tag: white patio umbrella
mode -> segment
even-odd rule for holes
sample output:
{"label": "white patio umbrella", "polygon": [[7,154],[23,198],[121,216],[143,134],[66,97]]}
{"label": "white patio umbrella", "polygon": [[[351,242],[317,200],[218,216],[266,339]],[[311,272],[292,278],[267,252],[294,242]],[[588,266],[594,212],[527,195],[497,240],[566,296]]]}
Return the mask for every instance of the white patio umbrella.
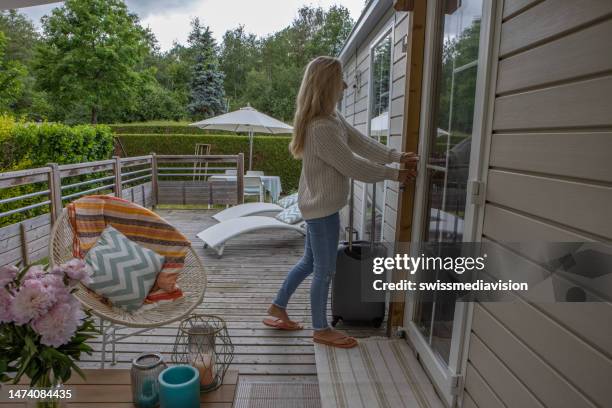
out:
{"label": "white patio umbrella", "polygon": [[260,112],[250,106],[247,106],[234,111],[188,125],[206,129],[223,130],[237,132],[248,132],[250,145],[249,148],[249,170],[252,170],[253,143],[254,133],[281,134],[291,133],[293,128],[285,123]]}

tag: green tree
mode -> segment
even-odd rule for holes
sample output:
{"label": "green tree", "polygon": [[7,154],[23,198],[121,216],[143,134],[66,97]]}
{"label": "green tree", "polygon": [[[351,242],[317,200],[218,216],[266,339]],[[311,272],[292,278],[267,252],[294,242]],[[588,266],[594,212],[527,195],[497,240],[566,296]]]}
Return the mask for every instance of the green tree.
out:
{"label": "green tree", "polygon": [[224,75],[219,68],[218,59],[218,50],[215,40],[209,27],[201,25],[199,19],[195,18],[192,22],[192,29],[188,37],[189,51],[188,55],[195,59],[190,84],[190,101],[188,106],[188,110],[191,115],[196,118],[207,117],[216,115],[225,111]]}
{"label": "green tree", "polygon": [[21,91],[16,99],[11,103],[11,111],[20,116],[24,116],[29,119],[38,120],[47,117],[51,110],[44,92],[37,90],[35,86],[35,77],[32,71],[32,67],[34,56],[34,51],[39,43],[39,36],[34,27],[33,23],[25,15],[21,14],[14,10],[0,12],[0,31],[4,32],[6,39],[6,46],[4,60],[5,64],[19,64],[25,71],[25,75],[22,76],[22,82]]}
{"label": "green tree", "polygon": [[6,37],[4,33],[0,31],[0,112],[8,111],[12,106],[22,95],[24,87],[24,79],[27,72],[24,66],[18,62],[14,61],[8,61],[4,58],[6,47]]}
{"label": "green tree", "polygon": [[70,110],[88,112],[91,123],[97,123],[100,112],[110,107],[129,106],[137,90],[134,85],[138,80],[139,74],[137,70],[150,48],[151,35],[139,25],[138,16],[129,13],[123,0],[66,0],[62,7],[54,9],[51,15],[43,17],[42,22],[44,37],[37,54],[36,68],[39,85],[58,103]]}
{"label": "green tree", "polygon": [[36,31],[32,22],[24,15],[19,13],[15,10],[9,10],[0,12],[0,31],[4,32],[7,38],[5,58],[10,60],[17,61],[25,65],[29,64],[33,57],[35,48],[39,40],[39,36]]}
{"label": "green tree", "polygon": [[217,115],[225,111],[223,82],[224,76],[214,62],[208,62],[201,56],[194,67],[193,77],[191,83],[191,100],[188,106],[189,113],[195,118],[199,119]]}
{"label": "green tree", "polygon": [[241,98],[244,94],[247,82],[247,75],[250,69],[257,65],[259,61],[259,56],[258,41],[255,35],[247,33],[242,25],[234,29],[226,31],[224,35],[220,55],[220,66],[225,75],[225,93],[230,99],[230,107],[234,109],[244,105],[248,102]]}
{"label": "green tree", "polygon": [[232,102],[232,108],[248,103],[260,110],[286,121],[290,121],[294,114],[296,96],[305,66],[313,58],[320,55],[337,55],[353,26],[353,22],[347,9],[341,6],[334,6],[326,10],[322,8],[305,6],[298,10],[298,15],[289,26],[273,34],[258,40],[252,35],[245,33],[243,27],[228,31],[224,35],[221,50],[221,64],[226,75],[225,89]]}

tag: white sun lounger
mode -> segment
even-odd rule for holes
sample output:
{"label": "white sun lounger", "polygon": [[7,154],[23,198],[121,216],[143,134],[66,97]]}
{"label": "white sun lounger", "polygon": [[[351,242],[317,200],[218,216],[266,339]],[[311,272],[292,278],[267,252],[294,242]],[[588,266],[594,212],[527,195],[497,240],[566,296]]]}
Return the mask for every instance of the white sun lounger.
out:
{"label": "white sun lounger", "polygon": [[277,213],[283,210],[284,208],[274,203],[258,202],[252,202],[254,203],[249,203],[233,206],[219,212],[211,217],[220,222],[240,217],[250,216],[268,212],[275,212]]}
{"label": "white sun lounger", "polygon": [[269,229],[278,229],[293,230],[305,235],[304,223],[302,222],[295,224],[287,224],[272,217],[260,216],[248,216],[244,217],[229,219],[214,225],[196,235],[203,241],[206,247],[210,247],[216,251],[219,257],[222,257],[225,244],[228,240],[248,232]]}

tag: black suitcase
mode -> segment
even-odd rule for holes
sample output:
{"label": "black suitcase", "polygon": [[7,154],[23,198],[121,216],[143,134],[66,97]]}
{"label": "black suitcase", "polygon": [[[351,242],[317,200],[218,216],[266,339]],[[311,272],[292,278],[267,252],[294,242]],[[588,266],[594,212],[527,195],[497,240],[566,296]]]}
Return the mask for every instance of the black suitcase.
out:
{"label": "black suitcase", "polygon": [[[365,299],[363,295],[372,285],[375,279],[384,279],[383,275],[378,276],[372,273],[372,263],[375,256],[385,256],[386,251],[374,242],[362,241],[353,241],[353,195],[354,185],[351,179],[349,206],[350,213],[349,215],[348,240],[339,244],[336,271],[332,283],[332,326],[336,326],[339,321],[350,324],[368,325],[378,327],[382,324],[385,314],[385,307],[384,294],[379,294],[378,299],[382,296],[382,300],[372,301],[371,297]],[[372,219],[372,227],[371,231],[375,231],[375,187],[373,192]]]}

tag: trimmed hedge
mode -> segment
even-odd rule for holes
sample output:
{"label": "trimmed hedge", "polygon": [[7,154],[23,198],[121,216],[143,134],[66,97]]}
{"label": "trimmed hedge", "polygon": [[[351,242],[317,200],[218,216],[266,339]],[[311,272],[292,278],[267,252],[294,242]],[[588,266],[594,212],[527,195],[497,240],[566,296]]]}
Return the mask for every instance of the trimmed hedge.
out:
{"label": "trimmed hedge", "polygon": [[112,156],[113,148],[113,136],[109,127],[102,125],[97,126],[87,125],[69,126],[57,123],[17,123],[4,116],[0,125],[2,129],[0,136],[0,171],[39,167],[51,162],[62,164],[79,163],[107,159]]}
{"label": "trimmed hedge", "polygon": [[[94,161],[107,159],[111,157],[113,152],[113,134],[108,126],[93,126],[89,125],[69,126],[57,123],[44,123],[38,124],[19,122],[8,116],[0,116],[0,171],[8,171],[40,167],[45,166],[49,163],[68,164]],[[47,188],[46,183],[37,183],[8,188],[0,190],[0,198],[13,197],[42,190]],[[24,212],[0,218],[0,226],[11,224],[32,217],[48,212],[48,206],[43,206]],[[42,195],[6,204],[0,205],[0,213],[16,208],[41,202],[47,198]],[[81,181],[96,175],[75,177],[68,182]],[[65,191],[66,194],[73,191]]]}
{"label": "trimmed hedge", "polygon": [[[204,143],[211,144],[211,154],[232,154],[245,153],[245,168],[248,168],[249,137],[245,136],[217,135],[167,134],[124,134],[116,136],[120,141],[129,157],[149,154],[153,151],[157,154],[194,154],[196,143]],[[301,162],[293,158],[288,149],[291,138],[283,136],[256,136],[253,143],[253,169],[263,171],[267,174],[280,176],[284,193],[297,190],[301,168]]]}

